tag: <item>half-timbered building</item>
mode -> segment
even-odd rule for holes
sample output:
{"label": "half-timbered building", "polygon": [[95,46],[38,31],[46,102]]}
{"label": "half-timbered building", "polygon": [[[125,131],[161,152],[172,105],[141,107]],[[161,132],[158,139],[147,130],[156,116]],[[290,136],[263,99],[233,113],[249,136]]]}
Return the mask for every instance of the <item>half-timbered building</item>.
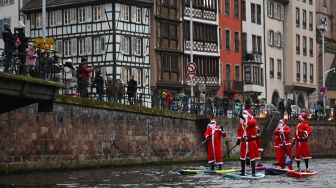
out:
{"label": "half-timbered building", "polygon": [[[104,71],[106,76],[111,76],[115,79],[120,79],[125,85],[132,74],[138,84],[138,98],[144,106],[151,106],[150,85],[150,55],[149,51],[150,41],[150,14],[153,0],[132,0],[127,1],[123,0],[106,1],[96,0],[79,0],[75,1],[67,0],[47,0],[47,37],[52,37],[55,41],[55,48],[62,64],[68,59],[72,59],[75,64],[79,64],[81,57],[86,57],[89,64]],[[33,39],[42,36],[42,13],[40,0],[31,0],[29,4],[25,5],[22,10],[26,16],[26,24],[30,30],[30,34]]]}
{"label": "half-timbered building", "polygon": [[[193,14],[193,62],[197,65],[197,69],[195,78],[196,84],[195,90],[196,92],[196,97],[200,96],[200,91],[205,92],[208,97],[212,97],[218,94],[218,90],[221,83],[219,58],[220,54],[219,50],[218,29],[219,22],[218,15],[218,0],[193,0],[193,6],[192,10]],[[186,66],[190,61],[191,46],[190,29],[190,17],[191,13],[190,4],[190,0],[184,0],[184,22],[183,20],[184,27],[184,65]],[[186,84],[186,88],[189,88]],[[201,90],[206,89],[203,91]],[[185,78],[185,72],[184,75]]]}

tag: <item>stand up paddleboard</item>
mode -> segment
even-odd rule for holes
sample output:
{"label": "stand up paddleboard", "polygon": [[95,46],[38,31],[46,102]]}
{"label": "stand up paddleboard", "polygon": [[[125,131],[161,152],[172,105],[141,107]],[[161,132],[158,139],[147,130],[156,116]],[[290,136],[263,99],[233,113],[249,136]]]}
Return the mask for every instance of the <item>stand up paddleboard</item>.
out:
{"label": "stand up paddleboard", "polygon": [[306,172],[300,172],[292,170],[290,170],[287,172],[286,173],[287,176],[298,177],[307,177],[316,175],[317,173],[316,171]]}
{"label": "stand up paddleboard", "polygon": [[230,174],[225,174],[224,177],[234,179],[260,179],[265,177],[265,174],[260,173],[256,173],[256,176],[252,176],[252,174],[247,174],[246,172],[245,176],[239,175],[240,174],[228,173]]}
{"label": "stand up paddleboard", "polygon": [[262,171],[267,169],[271,167],[263,166],[257,166],[256,169],[258,171]]}
{"label": "stand up paddleboard", "polygon": [[241,170],[239,169],[233,169],[217,170],[206,169],[206,168],[204,169],[180,169],[179,172],[181,175],[192,175],[201,173],[210,174],[210,175],[215,174],[221,175],[224,174],[236,172]]}
{"label": "stand up paddleboard", "polygon": [[268,175],[278,175],[287,173],[289,170],[287,169],[283,169],[270,167],[266,169],[265,170],[265,174]]}

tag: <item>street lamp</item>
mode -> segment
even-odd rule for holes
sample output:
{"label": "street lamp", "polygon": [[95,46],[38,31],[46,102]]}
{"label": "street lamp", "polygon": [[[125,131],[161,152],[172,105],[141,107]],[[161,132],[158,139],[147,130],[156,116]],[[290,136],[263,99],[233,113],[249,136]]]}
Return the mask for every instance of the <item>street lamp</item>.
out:
{"label": "street lamp", "polygon": [[[322,47],[322,78],[323,88],[325,88],[325,84],[324,67],[324,34],[327,30],[327,18],[325,17],[320,20],[320,24],[318,28],[320,30],[322,38],[322,45],[321,43]],[[326,98],[325,100],[326,95],[324,92],[323,97],[323,109],[325,113],[325,108]]]}

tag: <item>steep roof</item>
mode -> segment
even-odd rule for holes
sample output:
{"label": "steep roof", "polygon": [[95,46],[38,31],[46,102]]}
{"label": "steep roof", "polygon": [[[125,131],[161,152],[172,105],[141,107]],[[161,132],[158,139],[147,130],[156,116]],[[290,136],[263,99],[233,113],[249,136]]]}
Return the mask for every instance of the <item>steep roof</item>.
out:
{"label": "steep roof", "polygon": [[[91,3],[109,2],[113,2],[132,3],[144,3],[153,4],[153,0],[46,0],[46,3],[48,8],[59,7],[63,6],[79,4],[84,3],[86,4]],[[24,12],[31,11],[39,9],[41,9],[42,5],[42,0],[30,0],[30,1],[24,4],[21,10],[22,11]]]}

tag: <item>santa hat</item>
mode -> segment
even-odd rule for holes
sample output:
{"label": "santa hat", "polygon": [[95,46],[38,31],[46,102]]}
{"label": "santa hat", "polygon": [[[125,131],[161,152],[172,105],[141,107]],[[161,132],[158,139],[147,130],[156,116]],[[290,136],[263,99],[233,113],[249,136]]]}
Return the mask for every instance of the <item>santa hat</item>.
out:
{"label": "santa hat", "polygon": [[286,124],[287,120],[288,119],[282,119],[278,122],[280,122],[284,124]]}
{"label": "santa hat", "polygon": [[214,117],[211,121],[211,123],[216,123],[216,119]]}
{"label": "santa hat", "polygon": [[307,120],[307,115],[305,114],[301,114],[299,117],[299,119],[303,121]]}

